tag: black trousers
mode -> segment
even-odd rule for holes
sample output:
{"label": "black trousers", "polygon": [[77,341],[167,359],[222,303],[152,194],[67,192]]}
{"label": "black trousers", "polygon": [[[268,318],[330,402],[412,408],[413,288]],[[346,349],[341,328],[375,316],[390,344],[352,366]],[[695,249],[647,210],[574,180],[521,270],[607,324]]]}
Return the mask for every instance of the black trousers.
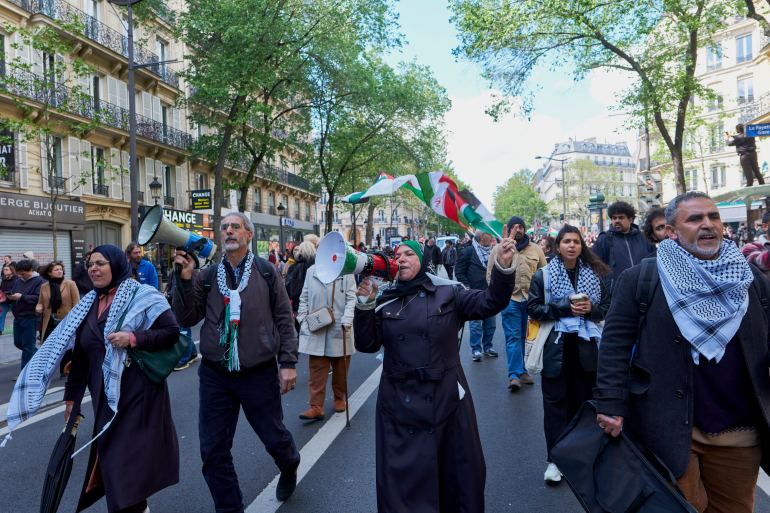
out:
{"label": "black trousers", "polygon": [[281,471],[289,469],[298,464],[300,457],[292,436],[284,425],[277,365],[274,360],[241,373],[230,373],[220,365],[204,359],[199,367],[200,389],[199,424],[200,451],[203,465],[202,472],[212,495],[216,513],[240,513],[244,511],[243,498],[233,463],[231,449],[241,406],[248,421]]}
{"label": "black trousers", "polygon": [[544,429],[548,453],[548,459],[550,463],[550,451],[566,427],[585,401],[592,399],[592,391],[596,381],[596,372],[586,372],[581,368],[578,351],[578,344],[591,342],[582,341],[573,335],[567,335],[562,338],[563,350],[563,357],[562,370],[560,376],[553,378],[541,377],[544,412]]}
{"label": "black trousers", "polygon": [[756,178],[760,185],[765,183],[760,171],[758,161],[757,153],[755,151],[739,155],[739,157],[741,166],[746,179],[747,186],[752,186],[755,178]]}
{"label": "black trousers", "polygon": [[454,265],[450,265],[444,264],[445,269],[448,277],[450,279],[454,279],[453,277],[453,273]]}

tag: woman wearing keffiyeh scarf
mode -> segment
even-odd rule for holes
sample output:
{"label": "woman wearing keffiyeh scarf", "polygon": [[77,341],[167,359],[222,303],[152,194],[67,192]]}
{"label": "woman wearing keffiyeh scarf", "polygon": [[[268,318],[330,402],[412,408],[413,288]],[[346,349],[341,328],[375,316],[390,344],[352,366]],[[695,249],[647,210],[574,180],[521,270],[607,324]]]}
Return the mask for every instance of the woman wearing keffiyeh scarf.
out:
{"label": "woman wearing keffiyeh scarf", "polygon": [[544,407],[544,424],[549,463],[544,476],[546,482],[555,483],[561,481],[561,475],[556,466],[550,462],[550,451],[561,433],[585,401],[592,398],[592,390],[595,385],[599,343],[601,335],[600,323],[609,309],[610,301],[609,291],[605,286],[603,278],[610,270],[586,245],[578,228],[566,224],[558,234],[555,243],[556,255],[547,266],[534,275],[529,292],[528,311],[530,317],[537,320],[555,322],[543,350],[543,367],[541,379]]}
{"label": "woman wearing keffiyeh scarf", "polygon": [[[177,438],[171,414],[167,385],[152,383],[136,364],[132,365],[125,350],[130,346],[154,351],[167,348],[178,340],[179,328],[166,300],[155,288],[131,280],[130,266],[123,251],[112,244],[96,247],[88,259],[87,268],[94,287],[59,324],[21,373],[9,404],[8,423],[11,430],[36,412],[60,360],[67,349],[72,348],[72,369],[65,387],[65,419],[78,412],[86,387],[90,393],[94,416],[94,429],[86,476],[76,511],[82,511],[105,495],[108,512],[143,512],[147,507],[147,496],[178,482],[179,460]],[[118,323],[122,317],[124,321],[118,330]]]}

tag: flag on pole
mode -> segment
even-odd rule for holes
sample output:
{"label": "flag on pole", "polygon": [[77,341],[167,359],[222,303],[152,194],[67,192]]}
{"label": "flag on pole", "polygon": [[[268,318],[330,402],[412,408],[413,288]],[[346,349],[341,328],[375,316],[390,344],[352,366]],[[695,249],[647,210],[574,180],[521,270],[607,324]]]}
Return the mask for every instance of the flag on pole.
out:
{"label": "flag on pole", "polygon": [[391,195],[399,189],[403,187],[409,190],[414,194],[423,202],[424,199],[418,183],[414,175],[404,175],[395,178],[381,171],[373,185],[368,189],[364,191],[356,192],[342,198],[341,201],[353,204],[366,202],[371,197],[376,196]]}

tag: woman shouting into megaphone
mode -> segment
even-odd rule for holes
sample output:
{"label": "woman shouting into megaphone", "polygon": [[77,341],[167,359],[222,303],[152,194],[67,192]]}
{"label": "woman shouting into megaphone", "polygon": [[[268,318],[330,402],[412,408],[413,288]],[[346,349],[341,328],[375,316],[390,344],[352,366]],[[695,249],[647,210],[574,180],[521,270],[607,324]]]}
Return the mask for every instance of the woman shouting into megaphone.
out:
{"label": "woman shouting into megaphone", "polygon": [[367,297],[367,303],[357,305],[354,317],[355,346],[358,351],[373,353],[384,347],[384,361],[377,405],[376,436],[378,513],[392,513],[410,511],[445,513],[450,512],[484,511],[485,464],[473,404],[458,353],[457,332],[466,320],[482,319],[495,315],[507,306],[514,285],[512,261],[516,249],[513,241],[504,236],[487,291],[467,290],[459,286],[439,284],[439,280],[421,270],[422,254],[420,246],[414,241],[403,242],[395,251],[399,269],[397,281],[379,294],[376,285],[367,279],[360,284],[358,295]]}

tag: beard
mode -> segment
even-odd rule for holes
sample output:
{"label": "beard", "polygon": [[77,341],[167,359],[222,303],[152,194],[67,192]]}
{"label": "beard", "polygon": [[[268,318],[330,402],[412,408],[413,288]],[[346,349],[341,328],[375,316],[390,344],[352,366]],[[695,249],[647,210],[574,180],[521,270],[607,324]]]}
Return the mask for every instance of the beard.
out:
{"label": "beard", "polygon": [[516,232],[514,235],[514,240],[519,241],[523,239],[524,238],[524,234],[520,232]]}
{"label": "beard", "polygon": [[683,240],[680,237],[678,241],[683,248],[697,258],[706,260],[712,258],[718,254],[721,248],[721,243],[715,248],[701,248],[697,243],[690,243]]}
{"label": "beard", "polygon": [[230,240],[226,240],[224,244],[224,247],[226,251],[236,251],[241,248],[242,245],[240,241],[232,239]]}

